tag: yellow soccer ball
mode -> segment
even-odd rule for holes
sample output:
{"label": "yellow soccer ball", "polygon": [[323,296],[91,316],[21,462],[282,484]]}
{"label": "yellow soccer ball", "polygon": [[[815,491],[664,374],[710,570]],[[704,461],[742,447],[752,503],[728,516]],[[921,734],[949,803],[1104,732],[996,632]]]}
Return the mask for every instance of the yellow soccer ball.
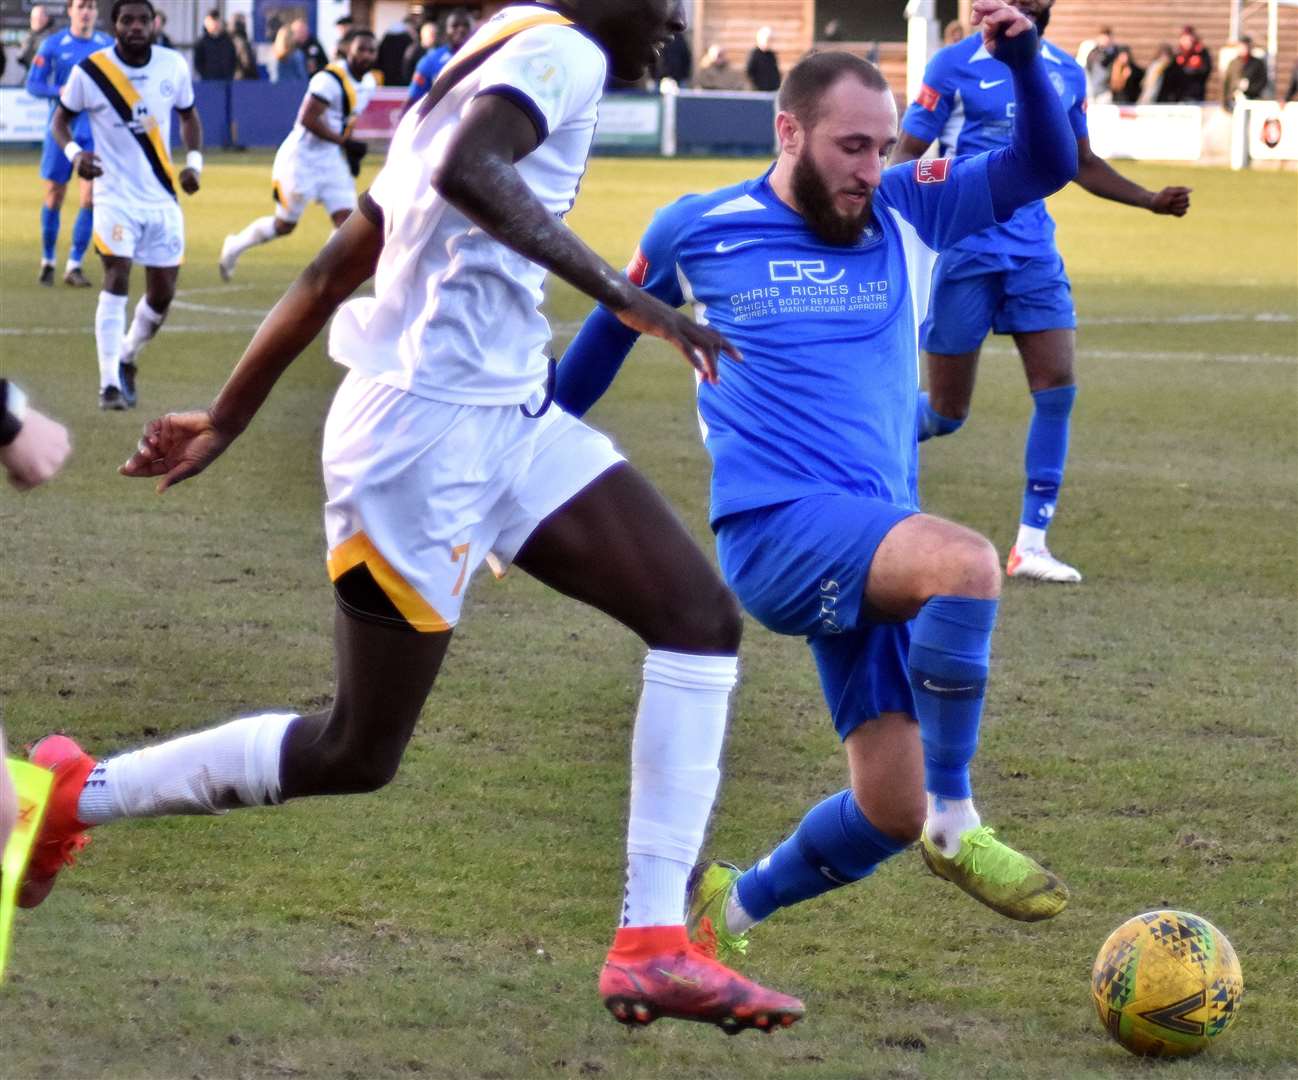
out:
{"label": "yellow soccer ball", "polygon": [[1239,1010],[1243,989],[1241,969],[1233,947],[1224,934],[1204,918],[1184,911],[1158,910],[1135,916],[1116,929],[1102,945],[1092,970],[1092,994],[1100,1021],[1111,1036],[1131,1053],[1143,1056],[1182,1056],[1200,1053],[1232,1024]]}

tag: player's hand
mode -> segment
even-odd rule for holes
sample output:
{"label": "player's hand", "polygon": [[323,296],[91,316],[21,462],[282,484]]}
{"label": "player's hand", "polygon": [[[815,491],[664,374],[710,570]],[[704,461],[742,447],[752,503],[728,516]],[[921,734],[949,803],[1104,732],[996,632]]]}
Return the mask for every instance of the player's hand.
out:
{"label": "player's hand", "polygon": [[99,162],[97,155],[90,151],[82,151],[75,156],[73,163],[74,170],[82,179],[92,180],[103,174],[103,170]]}
{"label": "player's hand", "polygon": [[29,490],[47,481],[57,474],[70,454],[71,446],[67,430],[63,425],[34,409],[29,407],[17,437],[8,445],[0,449],[0,463],[7,471],[9,482],[20,491]]}
{"label": "player's hand", "polygon": [[632,301],[625,309],[615,313],[624,324],[640,333],[658,337],[674,345],[708,383],[717,383],[720,355],[724,353],[739,361],[744,360],[740,350],[714,329],[694,322],[649,294],[636,289]]}
{"label": "player's hand", "polygon": [[1190,207],[1190,197],[1192,189],[1184,187],[1173,187],[1169,186],[1154,194],[1149,209],[1156,214],[1182,217],[1187,213]]}
{"label": "player's hand", "polygon": [[157,485],[159,495],[169,487],[201,472],[225,450],[236,434],[219,429],[209,411],[195,411],[184,413],[170,413],[147,424],[136,451],[119,469],[120,474],[130,477],[161,477]]}
{"label": "player's hand", "polygon": [[1035,28],[1034,20],[1003,0],[974,0],[971,11],[971,25],[981,28],[984,44],[989,53],[996,54],[997,38],[1012,39]]}
{"label": "player's hand", "polygon": [[200,189],[200,180],[199,173],[193,169],[186,167],[179,172],[178,178],[181,187],[189,196],[194,194]]}

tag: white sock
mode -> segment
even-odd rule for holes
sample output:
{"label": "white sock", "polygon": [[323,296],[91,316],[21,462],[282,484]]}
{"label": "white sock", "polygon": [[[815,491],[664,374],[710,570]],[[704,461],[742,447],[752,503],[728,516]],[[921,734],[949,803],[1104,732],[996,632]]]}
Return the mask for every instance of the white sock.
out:
{"label": "white sock", "polygon": [[1037,551],[1046,550],[1046,531],[1041,529],[1020,523],[1015,546],[1021,550],[1027,549]]}
{"label": "white sock", "polygon": [[980,825],[981,821],[971,799],[950,799],[937,796],[930,792],[927,796],[927,814],[924,832],[930,841],[948,858],[952,857],[960,850],[960,839],[963,833]]}
{"label": "white sock", "polygon": [[644,684],[633,734],[627,882],[622,922],[624,926],[682,925],[687,877],[698,856],[720,779],[719,761],[725,732],[729,698],[738,676],[737,656],[706,656],[651,650],[644,664]]}
{"label": "white sock", "polygon": [[147,296],[143,296],[137,304],[129,331],[126,338],[123,356],[133,362],[144,345],[155,336],[166,317],[166,312],[159,313],[149,305]]}
{"label": "white sock", "polygon": [[126,320],[127,296],[119,296],[102,290],[99,295],[95,319],[95,334],[97,347],[101,390],[110,386],[120,386],[118,369]]}
{"label": "white sock", "polygon": [[725,907],[723,916],[726,924],[726,930],[732,934],[741,934],[745,932],[757,923],[743,907],[736,888],[731,888]]}
{"label": "white sock", "polygon": [[275,223],[276,219],[272,216],[266,216],[255,220],[234,236],[231,244],[230,251],[236,258],[248,249],[268,242],[276,238]]}
{"label": "white sock", "polygon": [[65,267],[65,274],[82,267],[82,260],[69,257],[66,262]]}
{"label": "white sock", "polygon": [[269,713],[236,719],[223,725],[99,762],[89,775],[78,802],[77,816],[86,825],[97,825],[114,819],[182,814],[219,814],[236,807],[273,805],[281,802],[279,773],[281,749],[286,731],[297,714]]}

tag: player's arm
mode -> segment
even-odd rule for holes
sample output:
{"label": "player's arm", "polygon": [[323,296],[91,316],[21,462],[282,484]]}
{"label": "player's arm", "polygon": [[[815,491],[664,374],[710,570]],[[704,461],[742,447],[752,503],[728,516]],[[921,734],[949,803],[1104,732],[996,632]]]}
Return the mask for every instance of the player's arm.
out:
{"label": "player's arm", "polygon": [[888,162],[895,165],[921,158],[943,129],[951,113],[954,96],[954,84],[949,75],[949,55],[942,49],[928,62],[919,92],[907,109],[900,124],[899,137]]}
{"label": "player's arm", "polygon": [[382,213],[367,194],[361,198],[360,212],[351,214],[266,317],[227,382],[208,410],[168,415],[148,423],[135,454],[118,470],[124,475],[134,477],[159,477],[158,492],[202,471],[245,430],[285,370],[306,349],[341,304],[373,274],[383,245]]}
{"label": "player's arm", "polygon": [[191,195],[199,191],[202,163],[203,131],[201,121],[196,108],[192,106],[187,109],[179,109],[181,137],[186,152],[186,166],[179,172],[178,179],[183,190]]}
{"label": "player's arm", "polygon": [[60,89],[55,80],[56,76],[54,59],[55,51],[53,47],[54,34],[43,42],[27,72],[25,90],[32,96],[45,99],[59,99]]}
{"label": "player's arm", "polygon": [[1184,216],[1189,209],[1191,188],[1170,185],[1155,193],[1121,175],[1093,151],[1088,136],[1077,139],[1079,164],[1076,182],[1087,191],[1102,198],[1151,211],[1156,214]]}
{"label": "player's arm", "polygon": [[919,137],[906,131],[901,131],[889,160],[889,164],[894,165],[916,160],[924,156],[926,151],[933,141]]}
{"label": "player's arm", "polygon": [[402,107],[402,115],[417,103],[429,90],[434,79],[432,59],[432,50],[420,59],[412,78],[407,98]]}
{"label": "player's arm", "polygon": [[92,180],[104,173],[94,152],[84,150],[74,141],[71,126],[78,114],[61,101],[56,108],[51,120],[51,132],[56,143],[70,158],[73,169],[83,179]]}
{"label": "player's arm", "polygon": [[587,246],[537,199],[515,168],[515,163],[533,151],[543,136],[537,120],[511,98],[494,92],[477,97],[454,132],[433,181],[434,187],[452,205],[491,236],[555,274],[601,304],[631,330],[659,337],[674,345],[708,382],[716,379],[719,353],[726,352],[737,357],[739,352],[716,331],[697,324],[634,285]]}
{"label": "player's arm", "polygon": [[309,92],[302,102],[297,119],[308,132],[323,140],[340,146],[344,145],[346,138],[343,133],[333,131],[325,122],[325,112],[331,103]]}

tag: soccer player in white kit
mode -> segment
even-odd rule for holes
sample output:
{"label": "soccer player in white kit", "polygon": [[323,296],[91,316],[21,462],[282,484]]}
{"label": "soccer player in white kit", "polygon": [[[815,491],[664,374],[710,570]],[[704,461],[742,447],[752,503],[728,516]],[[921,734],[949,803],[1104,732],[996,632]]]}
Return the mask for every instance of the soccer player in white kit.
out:
{"label": "soccer player in white kit", "polygon": [[[336,694],[331,708],[307,716],[283,712],[254,716],[97,763],[66,736],[50,736],[34,747],[32,760],[55,771],[54,793],[20,898],[27,907],[41,902],[92,826],[123,817],[215,812],[305,796],[375,790],[392,778],[448,646],[471,574],[484,561],[515,565],[562,593],[594,605],[636,632],[649,647],[632,743],[627,875],[621,922],[598,983],[605,1006],[624,1024],[645,1024],[663,1015],[707,1022],[731,1031],[785,1027],[803,1014],[802,1002],[758,985],[719,963],[706,945],[690,944],[684,929],[685,882],[699,851],[719,780],[719,762],[742,625],[735,601],[664,501],[602,435],[554,406],[548,325],[538,311],[547,268],[601,302],[629,326],[669,341],[710,381],[729,342],[636,287],[562,225],[583,174],[608,70],[638,79],[685,23],[680,0],[568,0],[562,6],[512,5],[484,24],[399,126],[383,171],[353,214],[267,317],[211,408],[152,421],[123,474],[160,477],[160,490],[200,472],[244,430],[276,381],[336,312],[329,351],[349,371],[334,400],[324,434],[328,568],[336,590]],[[373,275],[375,296],[343,302]]]}
{"label": "soccer player in white kit", "polygon": [[246,250],[291,233],[310,202],[320,202],[337,229],[357,205],[354,177],[358,175],[366,144],[350,137],[355,120],[367,107],[377,86],[372,70],[378,54],[374,34],[364,29],[350,30],[341,43],[341,57],[312,77],[292,131],[278,149],[272,171],[272,197],[276,206],[274,214],[258,218],[238,233],[225,237],[218,266],[223,281],[230,281],[239,258]]}
{"label": "soccer player in white kit", "polygon": [[[202,127],[196,111],[190,68],[178,51],[152,45],[154,10],[151,0],[115,0],[110,11],[115,45],[88,56],[70,75],[51,123],[54,137],[81,177],[94,180],[94,244],[104,263],[104,280],[94,323],[100,374],[99,408],[118,411],[136,405],[136,362],[141,349],[159,331],[173,298],[184,251],[184,226],[176,189],[197,193],[202,165]],[[144,264],[147,287],[126,333],[126,311],[132,262]],[[185,167],[177,174],[170,159],[171,111],[180,112],[182,137],[187,153]],[[88,112],[96,151],[86,152],[72,139],[71,122],[79,113]]]}

